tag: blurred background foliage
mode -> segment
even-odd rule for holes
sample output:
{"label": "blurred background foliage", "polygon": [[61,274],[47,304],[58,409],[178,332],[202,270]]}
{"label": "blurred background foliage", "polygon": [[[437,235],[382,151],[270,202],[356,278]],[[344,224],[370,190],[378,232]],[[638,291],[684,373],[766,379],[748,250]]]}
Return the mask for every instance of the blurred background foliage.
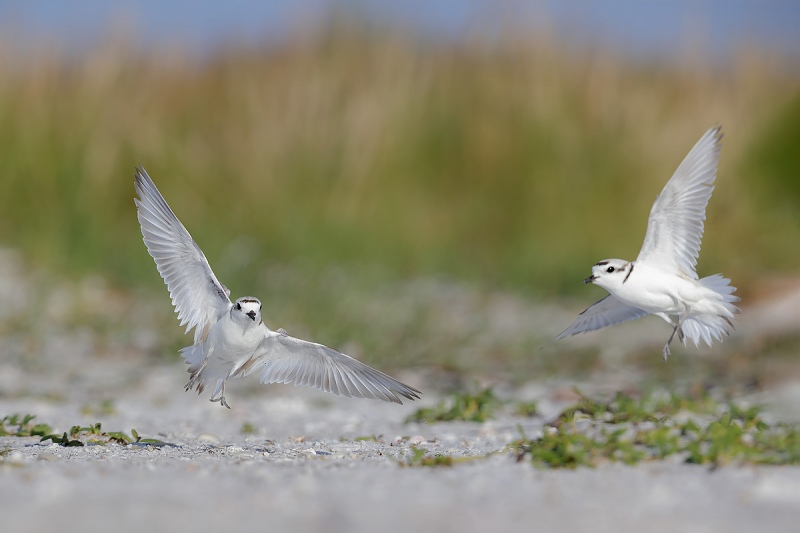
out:
{"label": "blurred background foliage", "polygon": [[0,51],[0,138],[4,155],[0,171],[0,241],[23,250],[28,257],[77,275],[99,271],[119,284],[154,283],[153,267],[143,256],[132,200],[132,167],[141,162],[235,293],[259,289],[259,265],[302,261],[313,265],[378,266],[390,276],[442,275],[549,296],[577,290],[590,264],[608,256],[634,258],[641,243],[651,202],[689,149],[708,127],[721,123],[726,134],[717,189],[712,200],[700,268],[702,273],[726,272],[746,291],[750,281],[773,272],[793,271],[799,260],[800,220],[800,76],[766,57],[742,53],[732,65],[718,66],[691,52],[683,62],[649,64],[633,63],[602,49],[574,49],[554,36],[529,35],[519,31],[458,42],[416,42],[413,35],[348,19],[337,20],[267,48],[228,46],[202,61],[191,61],[176,51],[141,52],[128,37],[115,38],[78,60],[61,55],[57,46],[40,49],[20,63],[10,41]]}
{"label": "blurred background foliage", "polygon": [[[725,135],[716,190],[710,204],[699,274],[726,273],[747,299],[765,277],[797,274],[800,245],[800,70],[777,56],[744,46],[731,62],[717,62],[691,46],[679,59],[634,60],[602,46],[573,45],[555,32],[526,32],[519,28],[453,40],[422,39],[404,28],[350,17],[333,17],[326,22],[265,45],[229,44],[200,59],[175,48],[151,51],[138,46],[132,32],[112,31],[105,44],[77,57],[52,43],[19,54],[9,32],[0,45],[0,244],[21,250],[29,264],[76,279],[98,273],[122,290],[165,290],[141,241],[133,200],[133,165],[143,164],[234,296],[254,293],[318,331],[337,327],[347,294],[385,291],[399,280],[436,277],[488,290],[510,291],[535,300],[578,294],[588,302],[594,299],[580,283],[593,263],[607,257],[636,258],[652,202],[690,148],[710,126],[722,125]],[[326,338],[344,342],[348,335],[335,332]],[[406,333],[421,326],[412,320]]]}

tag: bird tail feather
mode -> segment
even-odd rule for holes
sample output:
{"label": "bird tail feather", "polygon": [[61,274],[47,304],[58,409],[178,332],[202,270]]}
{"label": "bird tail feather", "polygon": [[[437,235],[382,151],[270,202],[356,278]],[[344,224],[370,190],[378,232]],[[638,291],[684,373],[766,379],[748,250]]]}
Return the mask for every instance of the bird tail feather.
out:
{"label": "bird tail feather", "polygon": [[721,342],[723,335],[729,335],[734,328],[733,321],[735,315],[740,313],[740,309],[733,304],[741,299],[734,295],[736,288],[730,285],[730,280],[718,274],[699,279],[699,283],[715,293],[715,312],[695,315],[686,318],[681,324],[681,329],[684,334],[684,345],[687,339],[692,340],[697,347],[702,340],[711,347],[713,338]]}
{"label": "bird tail feather", "polygon": [[201,344],[197,344],[185,347],[180,350],[180,354],[185,363],[189,365],[188,371],[193,377],[202,368],[205,358],[204,350]]}

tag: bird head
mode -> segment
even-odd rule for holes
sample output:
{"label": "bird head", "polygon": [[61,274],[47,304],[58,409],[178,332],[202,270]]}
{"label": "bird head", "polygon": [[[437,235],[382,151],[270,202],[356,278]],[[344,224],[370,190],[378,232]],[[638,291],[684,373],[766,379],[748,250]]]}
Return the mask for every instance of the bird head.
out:
{"label": "bird head", "polygon": [[607,259],[599,262],[592,267],[592,275],[583,280],[584,283],[590,283],[598,285],[610,291],[620,287],[626,281],[632,267],[632,263],[619,259]]}
{"label": "bird head", "polygon": [[261,310],[262,304],[257,298],[247,296],[237,299],[233,307],[232,313],[237,319],[246,323],[251,323],[259,324],[261,321]]}

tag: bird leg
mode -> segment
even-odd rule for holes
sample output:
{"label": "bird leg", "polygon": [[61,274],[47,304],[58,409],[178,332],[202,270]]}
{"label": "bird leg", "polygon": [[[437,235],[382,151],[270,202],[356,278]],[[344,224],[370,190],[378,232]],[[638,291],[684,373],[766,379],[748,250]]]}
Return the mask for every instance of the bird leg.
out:
{"label": "bird leg", "polygon": [[225,381],[223,381],[221,387],[220,393],[218,397],[213,397],[209,400],[212,402],[219,402],[221,406],[228,407],[226,408],[231,409],[229,405],[227,403],[224,397],[225,383]]}
{"label": "bird leg", "polygon": [[666,362],[668,357],[670,354],[669,346],[677,332],[679,341],[683,343],[685,338],[685,336],[682,330],[681,325],[685,318],[688,316],[689,311],[688,309],[681,314],[677,321],[674,325],[674,329],[662,351],[663,360]]}
{"label": "bird leg", "polygon": [[675,326],[672,333],[662,351],[663,360],[666,362],[668,357],[670,354],[669,346],[671,343],[676,333],[678,333],[679,340],[682,342],[684,338],[684,335],[680,325],[680,320]]}

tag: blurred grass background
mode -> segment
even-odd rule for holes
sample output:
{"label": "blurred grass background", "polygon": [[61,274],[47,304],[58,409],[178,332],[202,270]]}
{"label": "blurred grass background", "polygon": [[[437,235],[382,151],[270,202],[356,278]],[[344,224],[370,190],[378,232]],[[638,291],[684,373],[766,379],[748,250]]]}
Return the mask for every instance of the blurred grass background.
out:
{"label": "blurred grass background", "polygon": [[[205,253],[217,275],[235,295],[254,294],[275,314],[305,325],[318,339],[341,347],[365,319],[347,310],[348,298],[367,297],[403,281],[435,277],[474,287],[479,291],[507,291],[535,301],[577,295],[588,303],[600,296],[579,284],[595,261],[608,257],[636,258],[652,201],[691,147],[709,127],[722,124],[725,135],[716,190],[710,204],[699,268],[700,276],[721,272],[731,277],[746,302],[765,278],[797,275],[800,245],[800,70],[783,58],[744,46],[729,63],[718,63],[692,47],[678,60],[648,61],[627,58],[609,49],[574,45],[554,32],[530,33],[516,29],[452,41],[423,40],[403,29],[350,18],[335,18],[270,45],[229,45],[200,60],[176,48],[154,51],[140,48],[130,32],[114,32],[104,45],[76,58],[53,42],[19,54],[10,31],[0,44],[0,245],[21,250],[28,263],[75,280],[98,273],[120,290],[150,289],[167,303],[166,293],[141,240],[133,202],[133,166],[142,163]],[[437,346],[414,350],[401,364],[415,364],[433,350],[444,364],[452,358]],[[410,317],[398,343],[424,326],[425,317]],[[373,311],[392,316],[389,307]]]}

